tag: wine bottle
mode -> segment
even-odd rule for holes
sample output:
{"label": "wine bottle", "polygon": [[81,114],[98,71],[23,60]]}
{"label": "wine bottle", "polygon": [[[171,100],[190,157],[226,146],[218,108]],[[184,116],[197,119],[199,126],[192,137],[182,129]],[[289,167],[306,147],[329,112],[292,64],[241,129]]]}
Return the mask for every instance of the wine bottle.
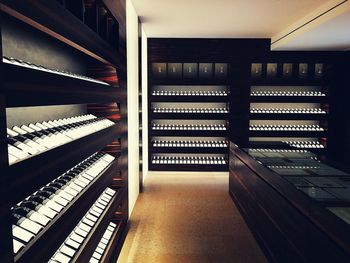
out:
{"label": "wine bottle", "polygon": [[50,221],[51,220],[47,217],[43,215],[42,215],[35,211],[23,206],[17,206],[13,208],[12,209],[12,213],[17,214],[18,214],[31,220],[32,221],[37,223],[43,226],[46,226]]}
{"label": "wine bottle", "polygon": [[[16,148],[18,148],[24,152],[28,155],[30,156],[39,153],[38,151],[25,144],[22,142],[23,140],[25,141],[26,139],[21,138],[22,141],[20,141],[16,139],[18,138],[11,137],[7,137],[7,141],[8,145],[10,145]],[[13,153],[15,153],[14,151]]]}
{"label": "wine bottle", "polygon": [[63,208],[64,207],[55,202],[41,195],[36,193],[28,198],[28,200],[32,200],[37,202],[48,208],[49,208],[59,213]]}
{"label": "wine bottle", "polygon": [[[12,130],[17,133],[29,139],[30,140],[34,141],[36,143],[40,146],[39,149],[41,151],[45,151],[49,148],[47,147],[46,146],[44,140],[43,140],[35,134],[29,133],[26,131],[17,126],[13,126],[15,127],[12,127]],[[14,136],[13,134],[12,136]]]}
{"label": "wine bottle", "polygon": [[37,202],[33,200],[25,200],[19,204],[21,205],[19,206],[23,206],[33,210],[51,219],[53,219],[58,213],[55,211],[49,208],[44,206]]}

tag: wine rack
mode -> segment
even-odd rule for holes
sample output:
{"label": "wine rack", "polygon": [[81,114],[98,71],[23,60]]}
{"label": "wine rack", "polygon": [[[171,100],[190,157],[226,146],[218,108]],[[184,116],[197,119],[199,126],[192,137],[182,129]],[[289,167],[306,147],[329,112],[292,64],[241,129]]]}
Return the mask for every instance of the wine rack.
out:
{"label": "wine rack", "polygon": [[[0,166],[1,174],[0,231],[3,235],[0,244],[0,262],[53,262],[60,261],[87,262],[97,260],[101,262],[115,262],[117,258],[126,234],[128,217],[127,158],[126,144],[127,130],[123,114],[126,103],[125,49],[121,48],[125,46],[125,1],[112,6],[101,1],[62,1],[48,0],[29,1],[5,0],[1,2],[0,83],[0,130],[1,144]],[[123,167],[118,162],[119,156],[123,159]],[[16,118],[22,113],[26,117]],[[74,112],[66,113],[73,108]]]}
{"label": "wine rack", "polygon": [[149,164],[150,170],[174,170],[205,171],[212,170],[223,171],[227,169],[227,145],[229,102],[229,63],[190,63],[151,63],[151,71],[149,107],[149,130],[150,134],[149,149]]}
{"label": "wine rack", "polygon": [[271,62],[261,63],[253,62],[251,66],[250,93],[249,128],[248,127],[249,145],[253,147],[293,148],[302,149],[308,149],[320,153],[325,151],[327,147],[329,108],[329,86],[327,83],[327,71],[330,67],[324,63],[314,62],[303,63],[293,62],[294,63],[284,62],[277,63]]}

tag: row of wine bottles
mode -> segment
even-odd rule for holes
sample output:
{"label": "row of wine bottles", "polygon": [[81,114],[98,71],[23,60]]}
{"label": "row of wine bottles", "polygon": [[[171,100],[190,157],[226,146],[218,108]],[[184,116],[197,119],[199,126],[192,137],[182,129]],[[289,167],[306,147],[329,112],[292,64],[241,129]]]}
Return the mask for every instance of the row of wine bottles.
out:
{"label": "row of wine bottles", "polygon": [[64,208],[70,203],[74,202],[79,194],[92,183],[95,179],[99,177],[106,168],[115,160],[114,156],[101,152],[94,154],[34,193],[18,204],[11,208],[13,220],[13,236],[14,252],[17,253],[28,243],[59,214],[63,212]]}
{"label": "row of wine bottles", "polygon": [[159,90],[157,91],[153,91],[152,94],[154,96],[227,96],[229,92],[225,91],[181,91],[183,90],[177,91]]}
{"label": "row of wine bottles", "polygon": [[320,108],[276,108],[252,108],[251,110],[250,108],[250,113],[267,113],[269,114],[274,113],[274,114],[278,113],[289,114],[324,114],[328,113],[324,110]]}
{"label": "row of wine bottles", "polygon": [[266,125],[261,124],[257,125],[250,125],[249,128],[250,131],[324,131],[324,128],[319,125]]}
{"label": "row of wine bottles", "polygon": [[152,156],[152,164],[215,164],[213,165],[225,164],[227,163],[224,156],[167,156],[155,155],[157,156]]}
{"label": "row of wine bottles", "polygon": [[153,143],[153,147],[226,147],[228,146],[227,141],[224,140],[220,141],[210,141],[190,140],[182,141],[162,140],[154,140]]}
{"label": "row of wine bottles", "polygon": [[314,148],[325,148],[325,146],[321,143],[318,141],[283,141],[283,143],[285,143],[289,145],[290,146],[297,148],[313,149]]}
{"label": "row of wine bottles", "polygon": [[318,91],[251,91],[250,96],[298,96],[317,97],[321,97],[326,96],[326,94],[322,92]]}
{"label": "row of wine bottles", "polygon": [[227,108],[154,108],[153,111],[155,113],[227,113],[229,112]]}
{"label": "row of wine bottles", "polygon": [[33,123],[26,125],[12,127],[11,129],[7,128],[7,138],[9,163],[10,165],[64,144],[68,143],[75,140],[114,125],[115,123],[105,118],[99,118],[91,114],[87,115],[84,115],[60,119],[56,120]]}
{"label": "row of wine bottles", "polygon": [[108,206],[117,192],[110,188],[106,188],[104,191],[92,206],[75,227],[71,233],[61,245],[52,257],[49,262],[58,262],[67,263],[72,262],[72,259],[81,246],[92,230],[98,223],[98,221],[106,210]]}
{"label": "row of wine bottles", "polygon": [[63,71],[58,69],[52,69],[45,67],[41,65],[37,65],[29,62],[24,61],[20,59],[16,59],[11,57],[3,57],[3,63],[24,67],[32,69],[46,72],[65,76],[83,80],[97,83],[105,85],[109,85],[108,83],[98,80],[85,76],[77,74],[76,74],[72,72]]}
{"label": "row of wine bottles", "polygon": [[101,259],[105,252],[108,245],[111,240],[113,234],[116,230],[118,225],[116,223],[112,222],[110,222],[104,233],[95,250],[89,262],[90,263],[97,263],[101,262]]}
{"label": "row of wine bottles", "polygon": [[223,124],[153,124],[152,126],[152,130],[225,130],[227,129],[225,125]]}

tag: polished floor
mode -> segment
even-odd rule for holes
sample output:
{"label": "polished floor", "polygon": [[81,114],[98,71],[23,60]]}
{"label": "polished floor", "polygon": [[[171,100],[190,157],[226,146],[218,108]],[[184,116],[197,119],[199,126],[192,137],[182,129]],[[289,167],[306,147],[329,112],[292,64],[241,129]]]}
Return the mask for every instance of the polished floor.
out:
{"label": "polished floor", "polygon": [[119,258],[118,263],[199,263],[214,262],[243,263],[266,263],[267,261],[235,206],[228,193],[228,173],[167,173],[153,172],[148,175],[145,183],[144,192],[140,194],[130,219],[131,226]]}

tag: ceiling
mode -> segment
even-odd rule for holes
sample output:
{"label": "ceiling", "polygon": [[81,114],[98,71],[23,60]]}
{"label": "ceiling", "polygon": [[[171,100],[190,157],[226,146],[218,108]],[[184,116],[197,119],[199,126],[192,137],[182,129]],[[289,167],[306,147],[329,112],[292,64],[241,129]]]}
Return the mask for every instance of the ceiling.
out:
{"label": "ceiling", "polygon": [[287,30],[293,30],[293,26],[298,27],[297,21],[300,25],[311,20],[334,6],[348,2],[340,0],[219,0],[143,0],[131,0],[142,22],[147,37],[166,37],[215,38],[276,38],[276,36],[288,34],[288,38],[283,38],[283,45],[279,45],[274,49],[311,49],[320,41],[325,44],[319,45],[314,49],[350,49],[350,43],[350,20],[349,13],[333,21],[327,21],[323,28],[318,22],[316,28],[310,28],[301,34],[289,35]]}
{"label": "ceiling", "polygon": [[350,50],[350,11],[346,12],[314,28],[303,34],[292,39],[287,43],[279,47],[275,48],[275,50]]}

